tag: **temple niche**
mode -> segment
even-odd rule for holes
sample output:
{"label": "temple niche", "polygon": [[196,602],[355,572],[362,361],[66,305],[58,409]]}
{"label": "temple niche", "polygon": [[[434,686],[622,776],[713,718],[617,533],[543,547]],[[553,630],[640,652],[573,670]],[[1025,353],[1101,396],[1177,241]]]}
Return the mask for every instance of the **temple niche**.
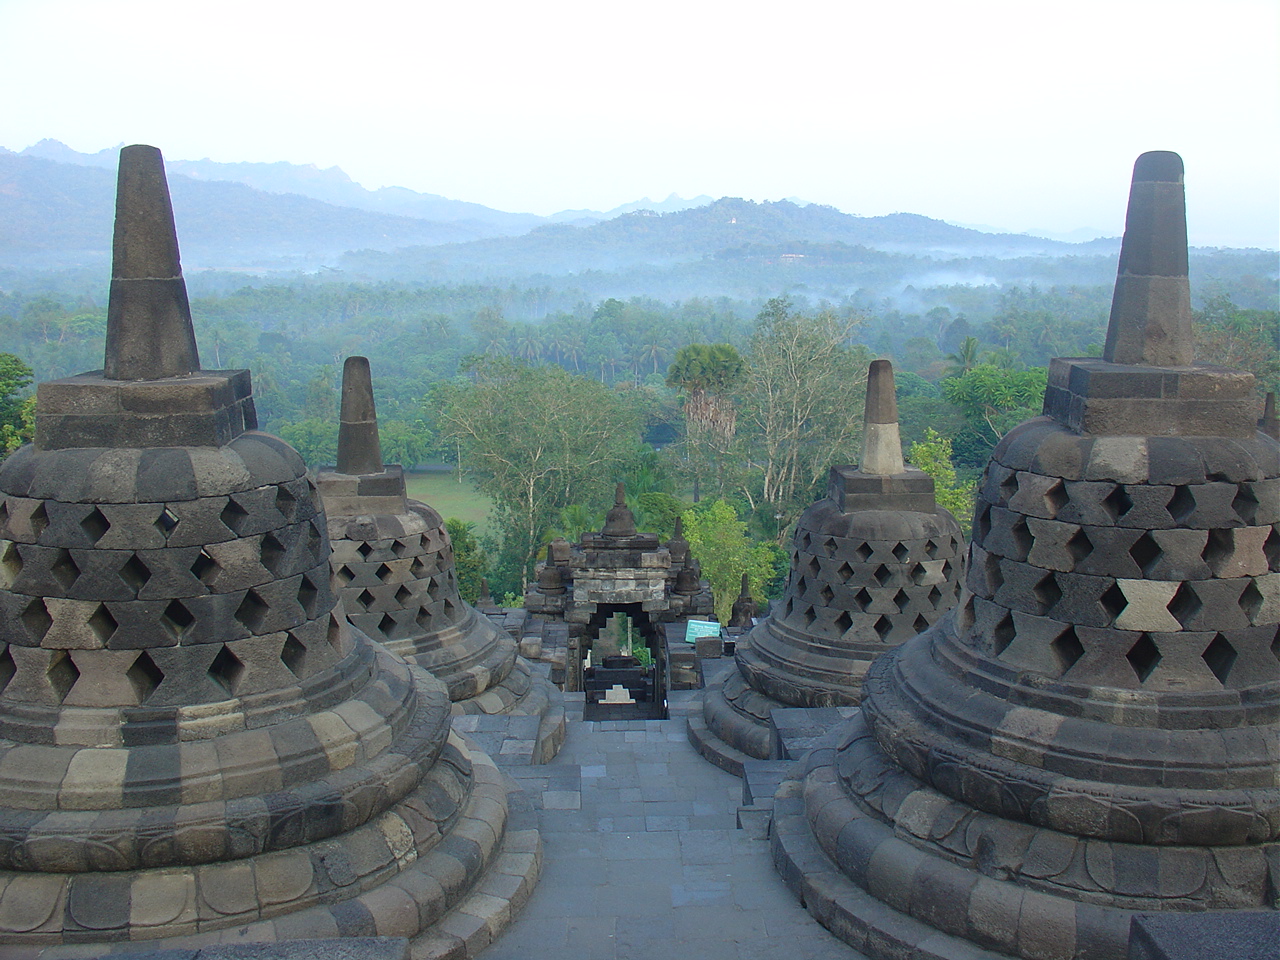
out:
{"label": "temple niche", "polygon": [[874,658],[935,624],[956,602],[961,570],[962,532],[953,515],[935,503],[933,479],[903,461],[892,367],[888,360],[875,360],[869,368],[862,458],[858,467],[840,466],[831,468],[827,496],[814,504],[797,520],[789,575],[783,598],[736,646],[734,671],[704,693],[702,714],[689,717],[690,740],[705,758],[740,776],[745,760],[778,758],[770,717],[777,707],[851,707],[859,702],[863,677]]}
{"label": "temple niche", "polygon": [[[670,672],[668,629],[692,618],[709,620],[713,614],[713,598],[708,584],[700,578],[698,564],[683,536],[679,519],[672,537],[664,545],[655,534],[638,532],[634,515],[626,505],[623,484],[617,484],[614,503],[600,532],[584,532],[576,545],[558,538],[548,546],[546,558],[526,592],[525,607],[536,618],[567,623],[569,636],[564,689],[577,692],[583,689],[585,661],[610,617],[620,614],[630,619],[657,664],[660,678]],[[592,662],[599,664],[598,651]]]}
{"label": "temple niche", "polygon": [[0,939],[5,957],[52,957],[317,937],[416,936],[415,956],[455,956],[501,927],[537,878],[537,832],[508,830],[507,783],[491,761],[450,730],[450,698],[443,683],[389,653],[348,622],[331,588],[327,521],[300,456],[282,440],[258,431],[248,370],[205,371],[199,363],[161,155],[153,146],[129,146],[121,150],[104,370],[38,385],[35,441],[0,464]]}
{"label": "temple niche", "polygon": [[1217,930],[1224,945],[1253,924],[1259,945],[1275,928],[1280,856],[1280,443],[1260,425],[1252,375],[1193,362],[1182,160],[1174,153],[1154,152],[1136,161],[1104,357],[1053,360],[1042,415],[1017,427],[996,447],[979,491],[964,597],[954,614],[873,664],[864,682],[862,706],[832,746],[811,753],[801,779],[784,783],[775,808],[774,859],[791,888],[826,927],[870,957],[971,958],[998,956],[1116,960],[1130,956],[1130,932]]}
{"label": "temple niche", "polygon": [[408,499],[402,467],[383,464],[369,362],[365,357],[348,357],[344,364],[336,470],[318,474],[317,483],[328,519],[332,570],[347,616],[354,625],[398,655],[429,672],[447,686],[454,715],[469,714],[535,716],[539,721],[531,760],[540,763],[553,758],[565,738],[563,695],[548,679],[535,674],[530,663],[517,655],[516,641],[460,597],[450,538],[440,514],[426,504]]}

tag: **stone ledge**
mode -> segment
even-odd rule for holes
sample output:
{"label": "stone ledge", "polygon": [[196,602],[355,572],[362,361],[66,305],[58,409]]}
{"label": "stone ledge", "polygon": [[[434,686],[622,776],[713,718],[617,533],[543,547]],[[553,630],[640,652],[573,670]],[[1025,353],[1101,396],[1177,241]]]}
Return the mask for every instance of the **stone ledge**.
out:
{"label": "stone ledge", "polygon": [[1280,942],[1280,913],[1273,911],[1209,911],[1189,914],[1142,914],[1132,916],[1127,960],[1201,960],[1208,957],[1229,957],[1233,960],[1275,960]]}
{"label": "stone ledge", "polygon": [[113,381],[96,372],[38,384],[35,446],[41,450],[102,447],[223,446],[247,430],[258,427],[248,370],[206,371],[189,376],[145,381]]}
{"label": "stone ledge", "polygon": [[770,843],[774,864],[788,888],[812,916],[836,937],[875,960],[899,960],[908,956],[913,960],[1008,960],[1007,955],[994,953],[939,931],[876,900],[845,877],[820,848],[810,833],[799,794],[799,781],[785,781],[776,796],[774,820]]}
{"label": "stone ledge", "polygon": [[1051,362],[1043,412],[1076,432],[1093,435],[1253,437],[1258,426],[1252,375],[1220,367],[1201,365],[1190,367],[1158,367],[1110,363],[1099,359],[1057,358]]}

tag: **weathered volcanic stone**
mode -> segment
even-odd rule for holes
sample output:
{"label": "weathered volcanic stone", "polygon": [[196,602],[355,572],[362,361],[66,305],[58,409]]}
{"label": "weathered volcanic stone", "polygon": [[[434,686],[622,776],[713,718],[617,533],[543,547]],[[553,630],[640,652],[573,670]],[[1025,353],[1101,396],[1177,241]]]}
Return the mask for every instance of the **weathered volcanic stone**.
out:
{"label": "weathered volcanic stone", "polygon": [[[1106,360],[1054,360],[1043,416],[1017,427],[996,447],[980,488],[964,598],[953,614],[874,664],[865,678],[861,713],[842,730],[838,746],[811,754],[805,774],[780,790],[773,852],[780,871],[827,927],[873,957],[1086,957],[1108,960],[1154,955],[1130,937],[1131,918],[1213,916],[1224,928],[1274,952],[1257,918],[1276,909],[1280,863],[1280,531],[1274,519],[1280,443],[1258,428],[1251,376],[1192,364],[1184,298],[1186,261],[1180,160],[1166,153],[1138,160]],[[1098,403],[1116,404],[1093,420]]]}
{"label": "weathered volcanic stone", "polygon": [[346,359],[343,372],[338,451],[336,472],[349,475],[376,475],[384,472],[369,363],[366,357],[353,356]]}
{"label": "weathered volcanic stone", "polygon": [[[280,439],[254,431],[249,371],[199,371],[160,156],[152,147],[122,150],[107,373],[42,384],[37,399],[38,436],[0,467],[0,956],[83,956],[131,942],[150,949],[185,949],[217,943],[351,935],[430,936],[499,858],[506,835],[506,788],[493,763],[450,732],[450,703],[444,685],[386,652],[347,621],[330,586],[328,525],[299,455]],[[453,854],[461,846],[474,852],[464,863]]]}
{"label": "weathered volcanic stone", "polygon": [[152,146],[135,145],[122,148],[118,175],[117,206],[113,244],[113,269],[108,309],[105,377],[115,380],[152,380],[190,375],[200,370],[185,283],[182,276],[177,238],[161,152]]}
{"label": "weathered volcanic stone", "polygon": [[[702,721],[691,721],[690,736],[703,754],[737,773],[739,755],[770,760],[774,745],[768,721],[774,707],[832,707],[858,704],[864,674],[875,657],[935,624],[956,602],[961,573],[962,532],[953,516],[935,503],[933,481],[924,472],[903,466],[891,364],[877,359],[869,370],[863,466],[831,468],[827,497],[811,506],[797,522],[789,577],[783,599],[736,647],[736,669],[723,684],[709,688],[704,696]],[[880,474],[866,464],[896,471]]]}
{"label": "weathered volcanic stone", "polygon": [[348,617],[355,626],[446,684],[456,714],[471,713],[533,715],[542,718],[534,759],[549,761],[564,740],[564,712],[560,692],[517,655],[516,642],[460,597],[450,538],[440,515],[427,505],[408,499],[401,467],[382,463],[369,362],[365,357],[349,357],[344,365],[337,471],[320,473],[317,480],[328,518],[332,569]]}

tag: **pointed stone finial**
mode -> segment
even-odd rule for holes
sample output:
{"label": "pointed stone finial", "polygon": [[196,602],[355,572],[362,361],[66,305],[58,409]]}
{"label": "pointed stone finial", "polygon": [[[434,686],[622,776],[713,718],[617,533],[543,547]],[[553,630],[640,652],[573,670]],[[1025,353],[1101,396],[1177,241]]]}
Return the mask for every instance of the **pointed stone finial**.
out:
{"label": "pointed stone finial", "polygon": [[620,481],[616,486],[614,507],[607,514],[606,521],[602,530],[602,535],[615,538],[627,538],[637,536],[637,531],[634,516],[625,503],[625,486]]}
{"label": "pointed stone finial", "polygon": [[182,276],[176,232],[161,152],[153,146],[135,145],[122,148],[120,155],[113,247],[113,268],[108,307],[104,374],[107,379],[134,381],[186,376],[201,370],[185,283]]}
{"label": "pointed stone finial", "polygon": [[336,468],[337,472],[351,475],[376,474],[384,472],[369,362],[365,356],[350,356],[344,362],[338,448]]}
{"label": "pointed stone finial", "polygon": [[683,533],[682,515],[676,515],[672,537],[667,542],[667,547],[670,554],[673,566],[678,566],[684,563],[688,559],[690,546]]}
{"label": "pointed stone finial", "polygon": [[728,626],[746,629],[751,627],[758,611],[757,606],[750,592],[748,575],[744,572],[742,576],[740,594],[733,603]]}
{"label": "pointed stone finial", "polygon": [[873,360],[869,367],[865,406],[863,448],[859,469],[862,473],[881,475],[894,475],[905,471],[898,420],[894,377],[891,361],[884,359]]}
{"label": "pointed stone finial", "polygon": [[1274,391],[1270,391],[1265,395],[1263,415],[1258,424],[1259,430],[1274,439],[1280,440],[1280,419],[1277,415],[1276,400],[1276,395]]}
{"label": "pointed stone finial", "polygon": [[1188,261],[1183,162],[1178,154],[1166,151],[1144,152],[1135,162],[1125,228],[1103,359],[1114,363],[1180,367],[1192,365],[1194,358],[1188,274]]}
{"label": "pointed stone finial", "polygon": [[477,603],[481,605],[492,606],[493,602],[489,584],[486,577],[481,577],[480,582]]}

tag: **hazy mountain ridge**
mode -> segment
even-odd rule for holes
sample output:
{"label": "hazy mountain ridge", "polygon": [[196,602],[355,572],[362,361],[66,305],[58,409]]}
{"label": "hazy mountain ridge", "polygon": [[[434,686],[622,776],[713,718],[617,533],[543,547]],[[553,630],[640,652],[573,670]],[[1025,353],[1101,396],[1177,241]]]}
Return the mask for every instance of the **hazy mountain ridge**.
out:
{"label": "hazy mountain ridge", "polygon": [[[712,202],[713,198],[705,195],[687,201],[673,194],[658,203],[646,197],[604,212],[586,209],[562,211],[547,217],[526,213],[502,211],[479,204],[394,186],[370,190],[352,180],[339,166],[324,168],[311,164],[296,164],[285,161],[267,162],[218,162],[207,158],[199,160],[166,159],[166,171],[204,181],[232,181],[272,194],[295,194],[335,205],[379,213],[440,222],[467,222],[472,231],[488,228],[482,235],[518,235],[547,222],[578,223],[596,222],[640,209],[669,212]],[[90,154],[78,152],[57,140],[45,139],[20,151],[18,155],[70,164],[116,170],[121,144]]]}
{"label": "hazy mountain ridge", "polygon": [[[321,269],[330,280],[573,288],[591,297],[650,296],[671,300],[702,296],[767,297],[786,290],[810,298],[897,297],[915,287],[1013,285],[1106,285],[1114,281],[1118,238],[1072,243],[1017,234],[983,232],[908,212],[861,218],[828,206],[787,200],[758,203],[737,198],[637,201],[633,210],[599,221],[587,211],[566,211],[567,223],[539,218],[533,228],[513,237],[489,220],[428,220],[338,205],[295,193],[269,192],[232,180],[195,178],[176,171],[181,161],[170,165],[170,183],[187,274],[218,276],[222,286],[253,282],[251,274],[305,280]],[[80,155],[53,140],[18,154],[0,148],[0,258],[5,286],[26,285],[31,271],[64,271],[66,285],[86,286],[73,272],[104,276],[109,262],[114,202],[116,150]],[[1263,296],[1277,284],[1273,253],[1225,250],[1193,252],[1193,273],[1225,280],[1246,278]],[[300,169],[315,181],[369,194],[338,170],[283,164],[221,164],[215,172],[244,166],[256,175],[281,167],[279,185],[294,183]],[[75,155],[75,164],[32,155],[40,150],[51,156]],[[437,198],[463,212],[473,206]]]}
{"label": "hazy mountain ridge", "polygon": [[[470,221],[436,222],[342,207],[294,194],[269,194],[237,182],[197,180],[173,173],[169,181],[185,259],[192,268],[296,261],[295,266],[312,268],[353,248],[392,249],[413,245],[466,241],[492,233],[486,226]],[[116,176],[112,170],[7,153],[0,154],[0,250],[10,262],[41,266],[78,266],[110,255]]]}
{"label": "hazy mountain ridge", "polygon": [[[802,207],[790,201],[758,203],[736,198],[723,198],[708,205],[665,214],[637,211],[587,226],[544,225],[520,237],[482,239],[466,243],[375,253],[362,251],[344,256],[343,265],[379,276],[429,274],[434,277],[465,276],[483,267],[498,275],[541,273],[550,275],[671,265],[694,261],[732,258],[732,250],[756,246],[770,247],[770,257],[784,256],[787,244],[841,244],[851,248],[949,259],[956,256],[1022,257],[1079,255],[1106,256],[1118,252],[1118,242],[1097,241],[1082,245],[1009,234],[985,234],[915,214],[895,214],[879,217],[856,217],[816,203]],[[795,256],[808,256],[798,245]]]}

